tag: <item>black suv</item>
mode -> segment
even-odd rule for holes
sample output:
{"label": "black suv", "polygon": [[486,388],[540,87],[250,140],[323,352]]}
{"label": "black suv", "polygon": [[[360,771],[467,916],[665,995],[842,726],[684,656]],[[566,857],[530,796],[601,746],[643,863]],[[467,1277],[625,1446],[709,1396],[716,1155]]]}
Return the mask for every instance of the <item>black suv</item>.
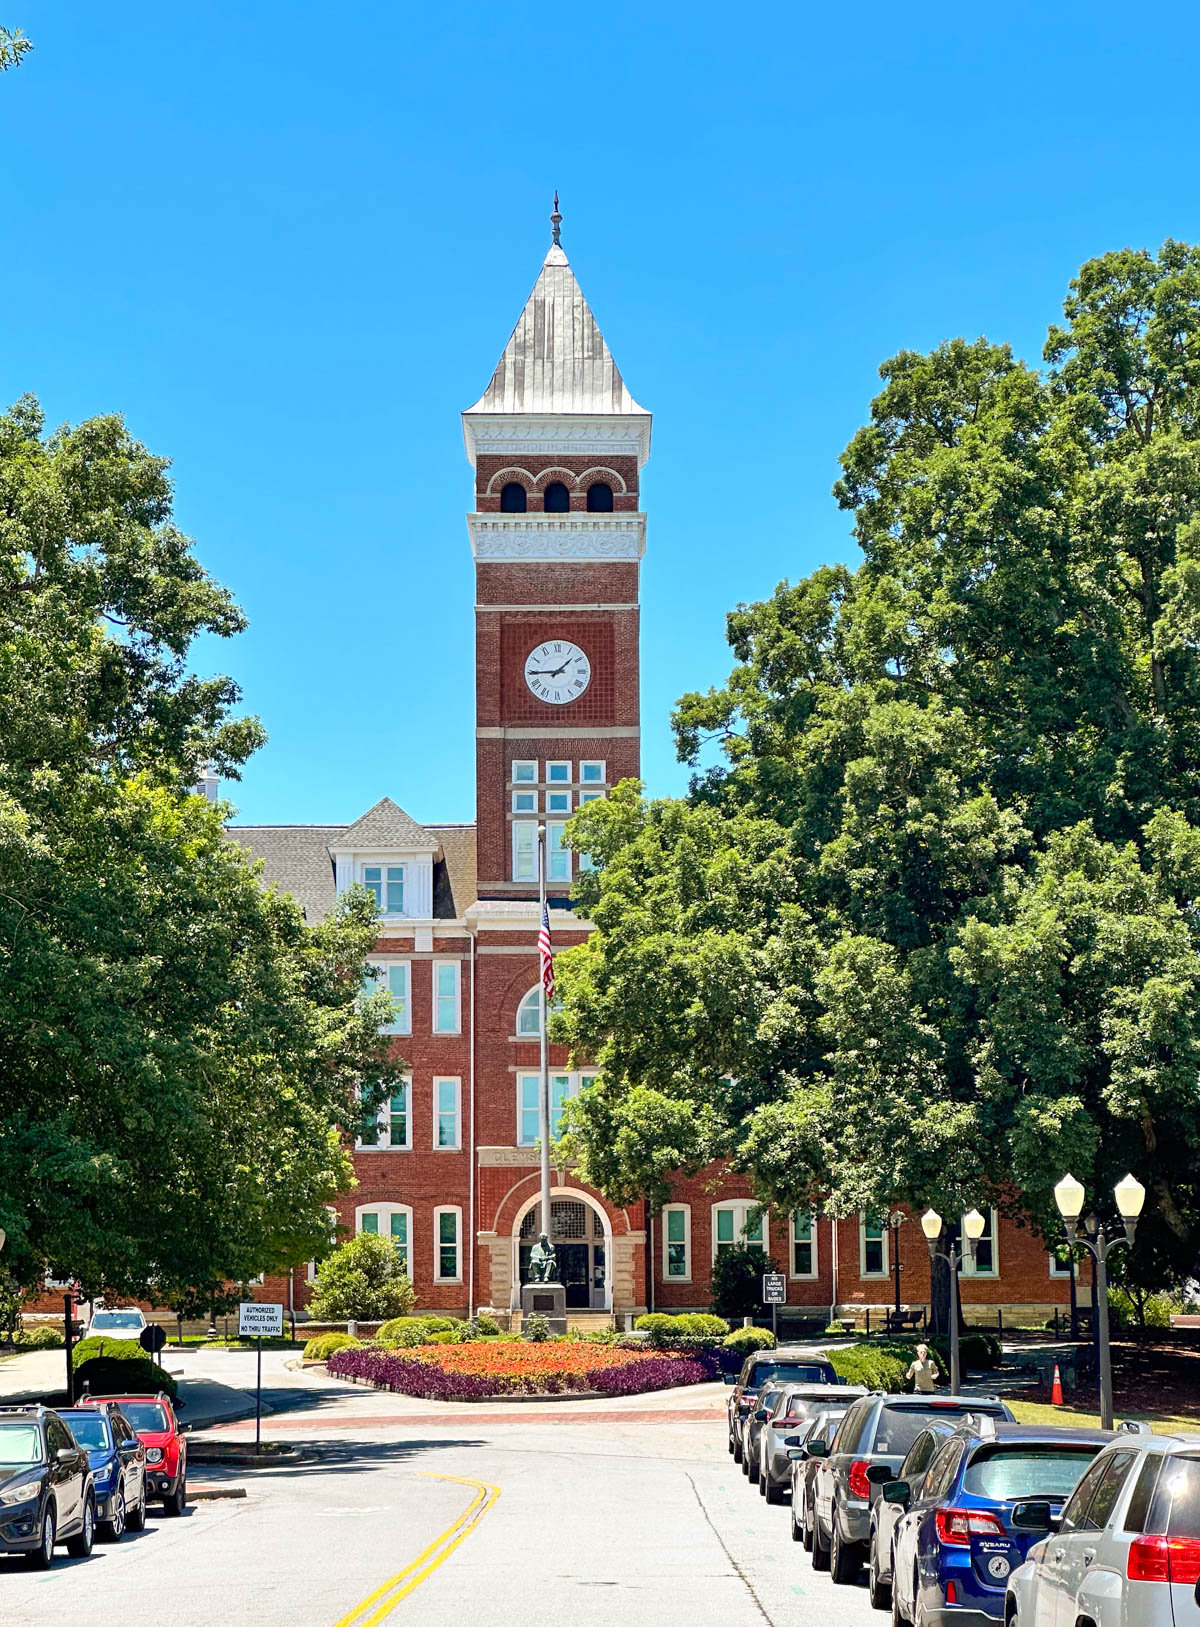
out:
{"label": "black suv", "polygon": [[842,1419],[831,1445],[813,1439],[806,1445],[808,1456],[818,1459],[812,1494],[812,1565],[817,1570],[832,1569],[834,1581],[848,1584],[858,1577],[869,1541],[872,1502],[878,1498],[881,1483],[892,1480],[921,1431],[943,1419],[959,1425],[972,1415],[1013,1422],[1013,1414],[999,1398],[875,1393],[855,1403]]}
{"label": "black suv", "polygon": [[733,1386],[727,1405],[728,1448],[737,1463],[743,1462],[744,1428],[764,1384],[841,1384],[830,1360],[820,1355],[811,1355],[803,1349],[789,1350],[785,1347],[754,1352],[746,1358],[738,1374],[725,1376],[725,1381]]}
{"label": "black suv", "polygon": [[56,1412],[41,1406],[0,1408],[0,1553],[23,1554],[34,1568],[48,1569],[53,1561],[55,1544],[64,1540],[72,1557],[85,1558],[91,1553],[95,1533],[96,1507],[94,1486],[87,1453],[78,1446],[65,1422]]}

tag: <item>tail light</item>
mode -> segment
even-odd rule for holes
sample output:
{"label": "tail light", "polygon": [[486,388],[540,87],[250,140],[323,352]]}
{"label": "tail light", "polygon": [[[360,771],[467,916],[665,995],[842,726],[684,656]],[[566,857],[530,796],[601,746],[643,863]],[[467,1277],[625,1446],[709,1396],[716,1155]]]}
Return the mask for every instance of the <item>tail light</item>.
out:
{"label": "tail light", "polygon": [[871,1486],[867,1476],[868,1460],[854,1460],[850,1465],[848,1477],[848,1483],[850,1494],[857,1498],[870,1499]]}
{"label": "tail light", "polygon": [[996,1515],[988,1511],[960,1508],[940,1508],[935,1511],[935,1523],[938,1540],[945,1546],[969,1546],[971,1535],[1004,1536],[1005,1530]]}
{"label": "tail light", "polygon": [[1127,1575],[1130,1580],[1177,1583],[1191,1586],[1200,1580],[1200,1540],[1178,1537],[1143,1535],[1135,1538],[1129,1549],[1127,1563]]}

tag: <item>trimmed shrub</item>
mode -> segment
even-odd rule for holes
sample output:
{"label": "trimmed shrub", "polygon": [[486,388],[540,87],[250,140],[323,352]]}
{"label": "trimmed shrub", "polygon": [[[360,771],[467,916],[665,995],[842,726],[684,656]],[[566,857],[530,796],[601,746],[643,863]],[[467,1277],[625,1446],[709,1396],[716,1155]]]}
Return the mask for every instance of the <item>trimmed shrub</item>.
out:
{"label": "trimmed shrub", "polygon": [[395,1246],[389,1237],[363,1232],[337,1247],[319,1263],[309,1306],[310,1315],[316,1320],[327,1321],[355,1320],[369,1322],[407,1316],[415,1302],[415,1292]]}
{"label": "trimmed shrub", "polygon": [[663,1313],[652,1313],[639,1317],[634,1324],[635,1331],[648,1333],[653,1344],[666,1344],[680,1338],[714,1341],[722,1339],[730,1332],[728,1324],[722,1317],[705,1313],[685,1313],[674,1315]]}
{"label": "trimmed shrub", "polygon": [[448,1330],[431,1333],[428,1337],[428,1344],[454,1344],[462,1342],[456,1333]]}
{"label": "trimmed shrub", "polygon": [[730,1350],[744,1357],[755,1351],[773,1348],[775,1343],[773,1335],[767,1330],[751,1326],[734,1329],[722,1342],[722,1349]]}
{"label": "trimmed shrub", "polygon": [[494,1337],[501,1332],[500,1324],[493,1318],[485,1313],[476,1313],[475,1320],[475,1326],[480,1336],[487,1337]]}
{"label": "trimmed shrub", "polygon": [[107,1395],[164,1391],[172,1400],[176,1397],[177,1387],[174,1378],[150,1358],[137,1341],[97,1337],[82,1339],[72,1350],[72,1365],[79,1391],[85,1383],[92,1395]]}
{"label": "trimmed shrub", "polygon": [[340,1350],[360,1347],[362,1342],[344,1332],[329,1332],[314,1337],[305,1344],[301,1359],[311,1361],[324,1361]]}
{"label": "trimmed shrub", "polygon": [[840,1380],[848,1384],[862,1385],[870,1389],[882,1389],[893,1393],[903,1390],[905,1382],[904,1377],[910,1357],[903,1359],[871,1344],[861,1343],[847,1348],[830,1350],[827,1356]]}
{"label": "trimmed shrub", "polygon": [[761,1278],[765,1272],[778,1272],[779,1265],[757,1245],[738,1244],[721,1250],[713,1263],[710,1276],[710,1299],[714,1312],[729,1320],[739,1320],[746,1315],[757,1315],[761,1309]]}
{"label": "trimmed shrub", "polygon": [[543,1316],[534,1314],[522,1318],[521,1334],[524,1340],[535,1343],[541,1343],[549,1341],[551,1337],[550,1322]]}
{"label": "trimmed shrub", "polygon": [[62,1333],[47,1325],[41,1325],[28,1329],[24,1328],[18,1329],[14,1336],[14,1344],[17,1348],[28,1349],[59,1349],[64,1347],[65,1341]]}

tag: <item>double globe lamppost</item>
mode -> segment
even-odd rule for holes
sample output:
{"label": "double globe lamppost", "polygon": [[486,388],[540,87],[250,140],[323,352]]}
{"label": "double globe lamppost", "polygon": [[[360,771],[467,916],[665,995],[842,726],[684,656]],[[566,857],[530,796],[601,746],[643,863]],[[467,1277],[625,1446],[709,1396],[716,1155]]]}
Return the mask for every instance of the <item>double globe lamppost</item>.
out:
{"label": "double globe lamppost", "polygon": [[1085,1236],[1078,1236],[1079,1220],[1085,1200],[1085,1188],[1068,1173],[1054,1188],[1055,1201],[1064,1222],[1068,1243],[1084,1246],[1095,1261],[1097,1298],[1097,1356],[1099,1372],[1101,1429],[1113,1429],[1112,1377],[1109,1338],[1107,1259],[1113,1249],[1132,1245],[1145,1198],[1145,1189],[1130,1173],[1114,1187],[1114,1197],[1125,1235],[1112,1236],[1094,1213],[1088,1213],[1083,1222]]}
{"label": "double globe lamppost", "polygon": [[931,1263],[940,1257],[946,1260],[950,1275],[949,1341],[950,1357],[950,1386],[952,1395],[960,1392],[961,1373],[959,1339],[958,1271],[965,1257],[975,1261],[979,1243],[988,1225],[985,1218],[976,1208],[963,1215],[962,1226],[967,1246],[956,1246],[950,1238],[939,1248],[944,1229],[942,1217],[931,1207],[921,1218],[921,1226],[930,1253]]}

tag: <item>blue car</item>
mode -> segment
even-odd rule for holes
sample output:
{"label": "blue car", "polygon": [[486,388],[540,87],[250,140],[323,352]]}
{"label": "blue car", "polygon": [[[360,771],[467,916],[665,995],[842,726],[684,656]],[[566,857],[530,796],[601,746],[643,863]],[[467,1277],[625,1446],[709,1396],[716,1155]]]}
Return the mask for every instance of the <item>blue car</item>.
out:
{"label": "blue car", "polygon": [[973,1421],[939,1444],[920,1480],[893,1480],[882,1487],[882,1497],[904,1509],[891,1535],[891,1608],[895,1627],[997,1627],[1003,1620],[1006,1585],[1010,1572],[1024,1561],[1028,1548],[1046,1533],[1014,1529],[1012,1515],[1015,1505],[1034,1498],[1057,1514],[1099,1449],[1115,1438],[1115,1432]]}
{"label": "blue car", "polygon": [[119,1541],[127,1529],[140,1532],[147,1522],[147,1492],[145,1468],[145,1447],[116,1405],[100,1403],[81,1408],[65,1409],[59,1412],[78,1445],[87,1453],[95,1489],[97,1529],[104,1540]]}

